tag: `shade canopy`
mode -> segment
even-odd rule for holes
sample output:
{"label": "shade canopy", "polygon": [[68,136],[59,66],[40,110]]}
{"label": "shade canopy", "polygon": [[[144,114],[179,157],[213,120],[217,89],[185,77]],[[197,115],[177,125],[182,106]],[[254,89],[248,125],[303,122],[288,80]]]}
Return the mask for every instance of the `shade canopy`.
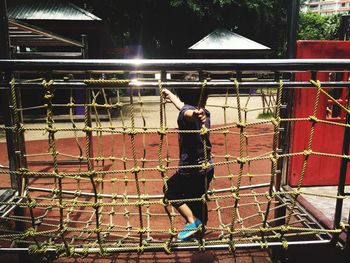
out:
{"label": "shade canopy", "polygon": [[268,47],[249,39],[225,29],[217,29],[209,34],[199,41],[190,47],[189,47],[188,51],[191,53],[206,54],[225,53],[230,54],[243,52],[246,53],[266,53],[272,50]]}
{"label": "shade canopy", "polygon": [[8,3],[8,14],[9,18],[17,20],[76,20],[80,21],[83,20],[92,21],[101,20],[100,18],[85,10],[67,1],[63,0],[9,0]]}

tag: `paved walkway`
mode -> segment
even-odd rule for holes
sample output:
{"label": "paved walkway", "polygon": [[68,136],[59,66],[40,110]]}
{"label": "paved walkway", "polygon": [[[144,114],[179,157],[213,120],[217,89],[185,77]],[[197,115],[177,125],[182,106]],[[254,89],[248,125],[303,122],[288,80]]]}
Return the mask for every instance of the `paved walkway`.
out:
{"label": "paved walkway", "polygon": [[[303,197],[317,209],[323,213],[330,221],[334,220],[335,209],[336,205],[336,198],[331,198],[316,196],[307,195],[307,196],[303,195]],[[337,196],[337,186],[320,186],[318,187],[305,187],[300,190],[309,193],[315,194],[315,195],[319,194],[331,196]],[[345,223],[349,222],[350,204],[350,197],[344,200],[341,220]],[[345,192],[350,193],[350,186],[345,186]]]}

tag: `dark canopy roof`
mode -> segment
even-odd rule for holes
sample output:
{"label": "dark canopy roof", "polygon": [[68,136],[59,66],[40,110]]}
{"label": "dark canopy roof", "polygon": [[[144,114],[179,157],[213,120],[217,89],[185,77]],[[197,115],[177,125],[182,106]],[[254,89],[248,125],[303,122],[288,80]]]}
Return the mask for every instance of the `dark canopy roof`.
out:
{"label": "dark canopy roof", "polygon": [[64,0],[7,0],[8,13],[9,19],[24,20],[87,20],[101,20],[100,18],[81,8],[75,5]]}
{"label": "dark canopy roof", "polygon": [[270,48],[242,36],[238,34],[232,32],[225,29],[217,29],[211,33],[190,47],[189,48],[189,52],[194,53],[220,53],[249,52],[255,53],[260,52],[266,52],[270,51]]}

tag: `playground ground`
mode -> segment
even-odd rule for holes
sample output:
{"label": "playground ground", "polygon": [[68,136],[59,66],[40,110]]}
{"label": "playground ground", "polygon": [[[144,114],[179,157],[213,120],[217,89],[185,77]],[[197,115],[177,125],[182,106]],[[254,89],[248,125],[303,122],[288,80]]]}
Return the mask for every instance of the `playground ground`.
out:
{"label": "playground ground", "polygon": [[[238,262],[262,262],[272,262],[269,255],[266,251],[252,250],[242,250],[233,255],[226,251],[208,251],[204,253],[194,252],[195,253],[185,252],[180,252],[169,255],[162,253],[154,254],[150,253],[140,256],[136,254],[121,254],[105,259],[99,259],[93,256],[85,259],[79,259],[79,262]],[[335,200],[329,198],[325,198],[310,196],[304,198],[327,219],[330,223],[334,216],[335,204]],[[152,117],[155,108],[159,103],[156,98],[149,98],[150,102],[144,104],[143,114],[147,120],[154,120],[154,123],[148,121],[147,125],[155,127],[160,124],[158,119]],[[308,187],[306,191],[311,192],[335,195],[337,191],[336,186],[329,186],[327,187]],[[177,111],[169,105],[166,112],[167,118],[167,127],[176,127]],[[25,138],[33,145],[42,140],[43,136],[42,132],[31,132],[30,136]],[[262,106],[260,97],[251,97],[249,103],[249,107],[258,109]],[[0,145],[1,153],[0,164],[6,165],[6,157],[4,139],[2,136]],[[347,222],[350,208],[350,200],[346,199],[343,217],[343,222]],[[19,260],[16,256],[10,255],[0,255],[1,262],[16,262],[12,260]],[[256,121],[258,114],[262,111],[258,110],[247,114],[247,122]],[[212,116],[223,116],[222,108],[210,108]],[[218,105],[223,104],[222,98],[209,98],[208,105],[213,104]],[[212,118],[213,121],[212,125],[216,125],[223,122],[223,119],[217,118]],[[72,124],[63,122],[57,122],[57,127],[64,127]],[[62,259],[55,262],[78,262],[74,259]],[[68,133],[56,139],[64,139],[73,135]],[[254,142],[256,147],[262,147],[258,140]],[[31,123],[27,127],[36,127],[38,123]],[[233,116],[227,121],[231,122],[237,119]],[[269,144],[272,142],[264,142]],[[243,100],[241,103],[246,103]],[[246,100],[247,98],[241,99]]]}

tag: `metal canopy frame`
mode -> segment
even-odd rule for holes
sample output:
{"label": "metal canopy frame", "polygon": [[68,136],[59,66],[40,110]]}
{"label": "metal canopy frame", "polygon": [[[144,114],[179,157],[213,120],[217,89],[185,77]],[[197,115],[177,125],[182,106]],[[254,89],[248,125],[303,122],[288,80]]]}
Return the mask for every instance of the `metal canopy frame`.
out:
{"label": "metal canopy frame", "polygon": [[[40,28],[17,21],[13,20],[9,20],[9,34],[10,44],[12,48],[12,57],[17,58],[79,58],[83,57],[84,41],[80,42],[58,35]],[[23,52],[14,49],[14,47],[25,48],[29,47],[30,48],[38,49],[43,48],[50,48],[50,50],[54,48],[54,51],[27,51]],[[63,50],[68,48],[70,51]],[[59,49],[64,49],[60,51]]]}

